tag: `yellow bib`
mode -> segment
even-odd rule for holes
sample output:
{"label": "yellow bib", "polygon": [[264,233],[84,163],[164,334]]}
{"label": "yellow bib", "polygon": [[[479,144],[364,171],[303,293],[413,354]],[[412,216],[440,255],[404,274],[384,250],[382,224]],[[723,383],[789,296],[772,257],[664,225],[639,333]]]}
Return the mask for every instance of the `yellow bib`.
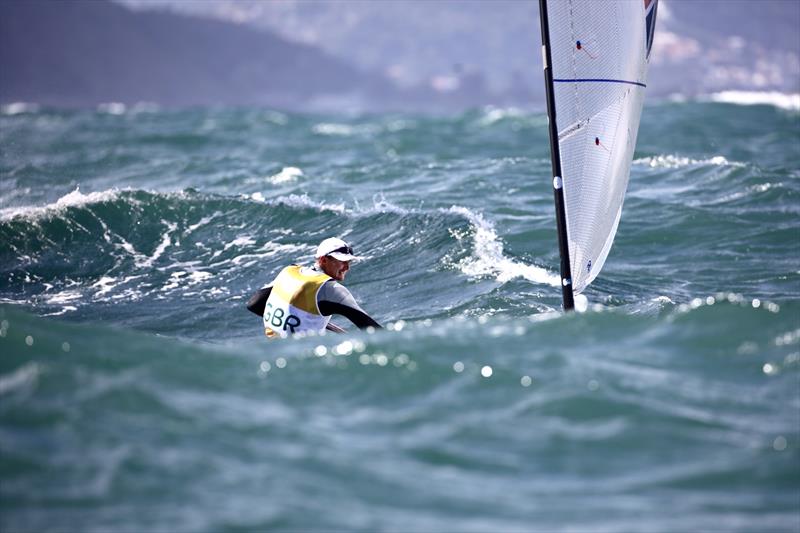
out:
{"label": "yellow bib", "polygon": [[265,334],[269,337],[278,336],[285,337],[291,334],[308,332],[312,331],[319,332],[325,329],[331,317],[321,315],[317,303],[317,295],[323,284],[333,278],[323,273],[317,273],[307,269],[303,270],[299,265],[290,265],[282,270],[273,283],[271,292],[266,304],[263,319]]}

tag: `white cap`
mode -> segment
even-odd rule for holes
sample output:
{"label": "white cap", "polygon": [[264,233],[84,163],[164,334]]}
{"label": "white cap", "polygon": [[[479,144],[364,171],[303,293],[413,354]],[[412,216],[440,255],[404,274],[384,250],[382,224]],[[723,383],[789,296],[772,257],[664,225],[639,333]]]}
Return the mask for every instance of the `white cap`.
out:
{"label": "white cap", "polygon": [[320,258],[324,256],[330,256],[340,261],[350,261],[356,259],[356,255],[354,257],[352,248],[344,241],[338,238],[327,238],[320,243],[317,249],[315,256],[316,258]]}

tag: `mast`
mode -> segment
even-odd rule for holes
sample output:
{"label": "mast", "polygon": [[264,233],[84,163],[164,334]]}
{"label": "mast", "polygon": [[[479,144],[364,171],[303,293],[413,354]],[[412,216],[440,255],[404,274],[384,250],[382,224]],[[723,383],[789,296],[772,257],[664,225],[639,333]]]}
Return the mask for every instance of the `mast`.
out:
{"label": "mast", "polygon": [[574,309],[573,289],[569,254],[563,185],[560,152],[558,142],[558,132],[557,128],[551,53],[547,12],[547,0],[539,0],[545,86],[549,131],[556,219],[560,257],[560,267],[563,307],[566,312]]}

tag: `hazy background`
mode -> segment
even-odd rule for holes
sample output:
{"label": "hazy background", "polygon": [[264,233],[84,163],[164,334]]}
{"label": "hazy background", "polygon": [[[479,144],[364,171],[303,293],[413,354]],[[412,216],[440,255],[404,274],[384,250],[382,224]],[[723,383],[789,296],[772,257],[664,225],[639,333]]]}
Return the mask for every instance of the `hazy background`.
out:
{"label": "hazy background", "polygon": [[[288,109],[333,110],[401,109],[447,111],[489,104],[540,107],[543,99],[537,1],[471,1],[233,0],[72,0],[68,1],[4,0],[0,4],[0,103],[23,102],[62,106],[94,106],[103,102],[148,103],[169,106],[206,105],[265,105]],[[800,2],[793,0],[660,0],[647,99],[678,95],[693,97],[727,90],[800,92]]]}

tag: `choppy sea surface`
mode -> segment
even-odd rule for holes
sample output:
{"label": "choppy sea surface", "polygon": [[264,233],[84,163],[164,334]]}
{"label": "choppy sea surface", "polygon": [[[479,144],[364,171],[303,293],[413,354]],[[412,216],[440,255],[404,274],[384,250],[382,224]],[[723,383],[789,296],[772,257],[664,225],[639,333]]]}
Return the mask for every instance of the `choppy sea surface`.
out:
{"label": "choppy sea surface", "polygon": [[[734,101],[660,102],[646,104],[620,229],[603,271],[588,291],[585,312],[562,314],[546,120],[542,112],[490,108],[441,117],[410,114],[310,115],[251,108],[167,110],[111,104],[94,111],[68,111],[17,105],[2,108],[0,129],[0,531],[16,531],[749,531],[800,531],[800,113],[795,105],[741,105]],[[289,262],[310,263],[316,244],[326,236],[343,236],[360,254],[345,283],[384,330],[269,342],[244,302]]]}

